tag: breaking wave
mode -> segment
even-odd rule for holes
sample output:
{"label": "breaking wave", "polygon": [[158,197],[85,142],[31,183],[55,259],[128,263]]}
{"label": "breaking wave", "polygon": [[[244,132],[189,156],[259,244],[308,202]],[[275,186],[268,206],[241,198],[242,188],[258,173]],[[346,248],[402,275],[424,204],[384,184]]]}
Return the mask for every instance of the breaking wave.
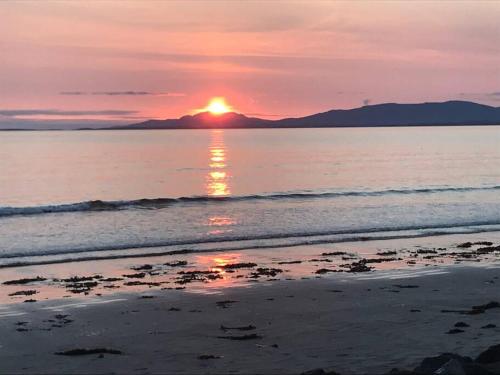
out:
{"label": "breaking wave", "polygon": [[109,211],[129,209],[160,209],[174,204],[187,203],[212,203],[235,202],[261,200],[287,200],[300,199],[305,200],[327,198],[356,197],[369,197],[391,195],[401,195],[424,194],[483,191],[494,190],[500,190],[500,186],[491,186],[487,187],[444,187],[428,188],[406,189],[392,189],[373,191],[350,191],[328,192],[310,192],[282,193],[255,195],[219,197],[203,196],[197,196],[174,198],[148,198],[133,200],[105,201],[101,200],[96,200],[56,205],[49,205],[25,207],[0,207],[0,217],[4,217],[22,215],[35,215],[55,213],[81,212],[98,211]]}

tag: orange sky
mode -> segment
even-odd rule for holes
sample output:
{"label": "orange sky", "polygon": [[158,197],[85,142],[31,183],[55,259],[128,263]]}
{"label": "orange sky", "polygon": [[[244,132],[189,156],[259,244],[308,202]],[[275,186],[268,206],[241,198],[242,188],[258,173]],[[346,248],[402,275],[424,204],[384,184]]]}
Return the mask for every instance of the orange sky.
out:
{"label": "orange sky", "polygon": [[204,107],[212,96],[224,97],[235,110],[250,115],[271,118],[303,115],[335,108],[351,108],[368,103],[436,101],[454,99],[470,100],[496,105],[500,99],[500,2],[391,2],[361,1],[337,2],[210,1],[48,2],[0,1],[0,127],[14,127],[28,124],[41,126],[55,119],[68,126],[86,118],[97,125],[108,121],[137,122],[147,118],[167,118],[178,117]]}

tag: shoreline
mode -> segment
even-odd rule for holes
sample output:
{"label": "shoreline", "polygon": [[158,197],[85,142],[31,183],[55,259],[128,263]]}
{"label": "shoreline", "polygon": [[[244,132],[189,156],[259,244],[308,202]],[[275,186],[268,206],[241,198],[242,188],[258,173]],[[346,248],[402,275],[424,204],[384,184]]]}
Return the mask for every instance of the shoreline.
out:
{"label": "shoreline", "polygon": [[[411,271],[393,278],[351,278],[347,281],[336,277],[254,284],[250,288],[238,287],[224,289],[223,294],[200,294],[174,290],[133,293],[74,301],[53,300],[36,304],[19,304],[15,307],[24,315],[7,315],[0,313],[2,330],[0,371],[6,373],[83,373],[101,373],[115,371],[121,373],[269,373],[296,374],[316,368],[335,371],[341,374],[383,374],[395,367],[402,369],[412,369],[424,358],[446,351],[474,357],[489,346],[498,344],[500,309],[489,309],[477,314],[466,314],[472,307],[498,300],[497,284],[500,276],[500,268],[438,267],[438,272],[420,277]],[[123,354],[61,356],[53,353],[82,349],[102,348],[119,351]],[[464,322],[469,326],[456,334],[449,334],[457,322]]]}
{"label": "shoreline", "polygon": [[500,279],[500,232],[481,233],[289,247],[267,250],[257,249],[233,252],[192,253],[134,259],[118,259],[0,269],[0,373],[83,373],[133,373],[214,374],[225,373],[297,374],[319,368],[341,374],[385,374],[393,368],[413,369],[425,358],[447,352],[474,357],[489,347],[500,343],[500,296],[496,290]]}
{"label": "shoreline", "polygon": [[[359,243],[386,241],[405,241],[441,237],[447,237],[465,235],[475,235],[500,237],[500,230],[496,224],[483,224],[472,226],[465,226],[441,227],[425,229],[408,229],[366,232],[357,233],[367,235],[358,237],[351,237],[353,233],[317,234],[292,236],[284,237],[268,237],[252,239],[234,239],[168,244],[132,245],[128,247],[107,247],[102,249],[86,250],[79,250],[69,254],[77,257],[70,258],[58,258],[63,255],[67,257],[68,253],[48,253],[40,255],[12,256],[1,258],[0,269],[36,266],[48,266],[58,264],[81,262],[94,262],[126,259],[145,258],[191,254],[213,253],[221,251],[250,251],[258,249],[266,251],[294,248],[292,247],[308,248],[312,246],[326,246]],[[304,238],[303,242],[257,245],[261,241],[268,241],[284,239],[295,239]],[[451,228],[455,229],[455,232],[445,231]],[[40,258],[45,260],[25,260]],[[455,228],[464,228],[459,231]],[[13,259],[17,261],[8,262]]]}
{"label": "shoreline", "polygon": [[500,232],[485,232],[412,238],[384,239],[270,248],[266,249],[258,248],[241,250],[205,251],[180,251],[154,256],[80,261],[4,268],[0,269],[0,305],[21,303],[25,301],[32,302],[63,298],[67,299],[97,297],[131,292],[135,293],[154,290],[184,290],[199,293],[224,293],[227,288],[244,286],[280,280],[285,281],[300,279],[336,277],[342,279],[374,277],[391,278],[390,272],[426,272],[440,266],[467,265],[478,267],[490,267],[499,264],[500,248],[496,246],[500,241]]}

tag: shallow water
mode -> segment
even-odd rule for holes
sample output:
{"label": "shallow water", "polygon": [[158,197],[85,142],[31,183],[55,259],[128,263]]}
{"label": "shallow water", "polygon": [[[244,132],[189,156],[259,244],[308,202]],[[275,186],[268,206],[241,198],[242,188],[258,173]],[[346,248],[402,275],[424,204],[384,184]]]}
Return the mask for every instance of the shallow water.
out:
{"label": "shallow water", "polygon": [[94,258],[184,249],[232,249],[334,242],[372,238],[408,237],[433,234],[500,230],[500,129],[496,127],[423,127],[421,128],[234,130],[3,132],[0,138],[0,264],[16,263],[20,264],[66,260],[78,257]]}
{"label": "shallow water", "polygon": [[[83,304],[95,297],[115,298],[132,293],[145,293],[149,295],[167,290],[181,289],[185,292],[200,294],[218,294],[223,295],[233,288],[249,288],[257,286],[269,286],[273,282],[318,278],[326,278],[349,284],[358,280],[404,280],[451,272],[458,267],[500,268],[500,252],[482,253],[476,252],[487,241],[500,244],[500,232],[460,234],[391,240],[381,240],[273,248],[269,252],[258,249],[249,249],[242,251],[218,251],[106,260],[10,267],[0,269],[0,282],[38,277],[45,279],[24,284],[0,285],[0,320],[2,316],[2,309],[5,304],[22,304],[27,299],[35,299],[39,302],[47,300],[60,300],[59,304],[71,303],[66,298],[81,300]],[[365,260],[369,269],[362,272],[350,272],[352,265]],[[185,283],[184,272],[199,272],[196,278]],[[21,290],[33,290],[37,292],[31,296],[11,295]],[[75,276],[87,279],[80,282],[81,288],[74,287],[79,283],[64,280]],[[259,274],[259,268],[276,270],[276,275]],[[476,244],[464,249],[458,245],[470,241]],[[83,286],[89,279],[96,283],[87,290]],[[144,272],[144,277],[135,278],[133,274]],[[236,264],[242,266],[228,269],[224,266]],[[209,271],[212,278],[203,273]],[[11,309],[4,314],[12,314]]]}

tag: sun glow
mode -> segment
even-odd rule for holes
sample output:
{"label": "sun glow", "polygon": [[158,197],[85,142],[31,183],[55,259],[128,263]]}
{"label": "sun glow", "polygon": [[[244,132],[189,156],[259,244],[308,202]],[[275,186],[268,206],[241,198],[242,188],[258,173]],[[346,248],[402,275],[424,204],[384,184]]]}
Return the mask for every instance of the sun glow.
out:
{"label": "sun glow", "polygon": [[232,107],[228,105],[223,97],[216,97],[211,99],[209,103],[204,109],[204,111],[207,111],[214,115],[219,115],[232,111]]}

